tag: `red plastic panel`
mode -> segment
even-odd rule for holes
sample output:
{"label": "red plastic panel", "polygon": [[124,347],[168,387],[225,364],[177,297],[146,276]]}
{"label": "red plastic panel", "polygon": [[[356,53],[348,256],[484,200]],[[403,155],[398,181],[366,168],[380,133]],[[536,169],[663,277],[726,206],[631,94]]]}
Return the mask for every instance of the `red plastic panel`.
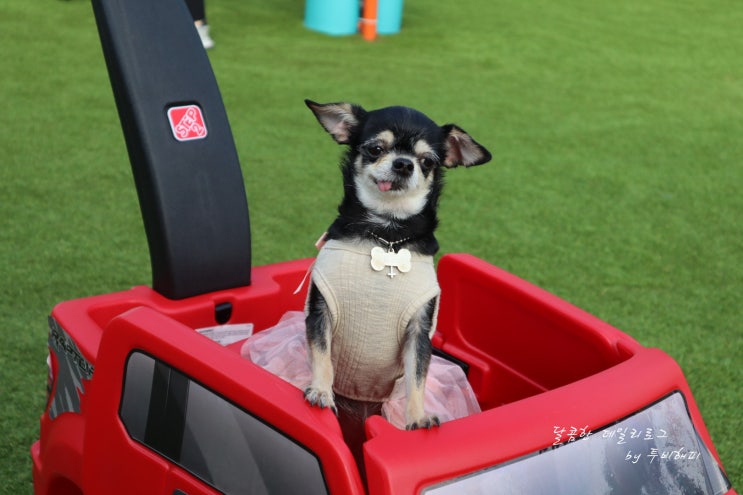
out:
{"label": "red plastic panel", "polygon": [[[90,462],[90,469],[85,469],[84,488],[92,493],[161,493],[170,464],[143,446],[130,439],[119,419],[118,412],[126,360],[133,348],[157,357],[219,395],[230,398],[236,405],[267,421],[277,429],[318,455],[322,462],[328,486],[337,493],[361,493],[362,489],[351,453],[343,442],[337,422],[331,412],[307,407],[300,391],[222,347],[208,340],[181,324],[151,309],[142,307],[132,310],[114,319],[106,329],[101,345],[95,379],[96,387],[91,389],[88,405],[97,412],[89,415],[84,446],[86,467]],[[115,472],[93,468],[100,465],[100,459],[108,459],[105,465],[116,466]]]}
{"label": "red plastic panel", "polygon": [[429,485],[514,459],[550,446],[554,441],[554,426],[598,428],[629,415],[676,389],[682,390],[689,399],[691,395],[682,376],[674,361],[660,350],[646,349],[623,363],[575,383],[486,411],[480,414],[443,424],[440,428],[427,431],[403,432],[390,427],[383,420],[376,418],[370,419],[367,425],[371,439],[365,445],[366,464],[371,493],[415,493]]}
{"label": "red plastic panel", "polygon": [[616,365],[629,356],[618,351],[617,342],[622,340],[635,347],[640,345],[605,323],[546,292],[473,256],[457,254],[443,257],[439,264],[439,280],[442,287],[442,299],[436,343],[447,351],[472,365],[470,379],[484,408],[495,407],[576,381]]}

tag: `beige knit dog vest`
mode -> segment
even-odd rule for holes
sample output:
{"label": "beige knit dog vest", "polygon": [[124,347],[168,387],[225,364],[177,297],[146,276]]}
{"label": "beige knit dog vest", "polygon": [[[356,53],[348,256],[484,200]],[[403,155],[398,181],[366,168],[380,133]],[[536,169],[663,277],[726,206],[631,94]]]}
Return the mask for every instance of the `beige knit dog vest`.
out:
{"label": "beige knit dog vest", "polygon": [[412,252],[411,269],[405,273],[397,271],[394,277],[387,276],[392,268],[377,271],[371,267],[371,250],[375,245],[371,243],[353,243],[330,240],[320,250],[312,270],[312,280],[327,302],[332,322],[331,356],[334,368],[334,392],[352,399],[366,401],[382,401],[388,397],[396,380],[403,375],[402,352],[406,328],[412,316],[430,300],[436,297],[436,304],[431,332],[435,329],[440,289],[437,280],[432,256],[424,256]]}

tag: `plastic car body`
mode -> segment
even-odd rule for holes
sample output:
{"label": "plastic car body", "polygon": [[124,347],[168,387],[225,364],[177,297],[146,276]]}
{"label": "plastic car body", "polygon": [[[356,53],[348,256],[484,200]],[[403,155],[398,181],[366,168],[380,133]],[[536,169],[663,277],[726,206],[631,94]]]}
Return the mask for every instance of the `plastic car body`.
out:
{"label": "plastic car body", "polygon": [[[290,480],[299,480],[304,493],[364,494],[360,475],[332,412],[307,406],[301,391],[240,356],[239,343],[223,347],[193,329],[228,322],[252,322],[257,330],[273,325],[285,311],[303,308],[304,293],[293,294],[312,260],[299,260],[255,268],[251,286],[173,301],[142,285],[128,291],[64,302],[56,306],[50,318],[51,389],[49,405],[41,420],[41,439],[33,447],[35,493],[163,493],[292,493]],[[364,449],[369,494],[456,493],[483,493],[447,483],[468,481],[473,474],[483,476],[489,493],[545,493],[532,486],[506,481],[499,473],[524,465],[527,473],[522,479],[539,479],[530,464],[544,458],[550,467],[543,472],[554,493],[596,493],[580,483],[612,488],[612,493],[640,493],[624,488],[622,483],[689,482],[701,493],[733,493],[719,468],[720,462],[679,366],[663,351],[644,347],[625,334],[564,301],[473,256],[458,254],[441,258],[438,271],[442,292],[439,328],[433,340],[436,347],[463,363],[484,412],[444,424],[438,429],[408,432],[396,429],[379,416],[369,419]],[[670,397],[683,404],[682,417],[663,415],[627,423],[624,442],[618,444],[624,422]],[[180,393],[175,378],[157,392],[155,366],[181,376]],[[197,387],[211,409],[194,414],[185,397],[195,397]],[[241,416],[267,428],[250,438]],[[151,368],[144,377],[135,377],[137,360]],[[183,402],[169,408],[166,404],[180,394]],[[671,438],[662,444],[654,437],[664,433]],[[559,478],[571,483],[559,490]],[[77,391],[79,400],[68,400]]]}

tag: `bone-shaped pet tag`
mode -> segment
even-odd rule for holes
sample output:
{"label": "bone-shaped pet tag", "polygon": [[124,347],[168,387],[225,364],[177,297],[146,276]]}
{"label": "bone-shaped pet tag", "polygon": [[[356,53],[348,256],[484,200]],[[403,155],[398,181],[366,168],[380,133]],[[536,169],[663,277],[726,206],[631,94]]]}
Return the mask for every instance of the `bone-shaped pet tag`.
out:
{"label": "bone-shaped pet tag", "polygon": [[371,267],[376,271],[381,271],[387,266],[391,268],[386,275],[393,279],[395,275],[394,268],[405,274],[410,271],[412,267],[410,251],[406,249],[401,249],[396,253],[393,251],[386,251],[380,247],[374,247],[371,251]]}

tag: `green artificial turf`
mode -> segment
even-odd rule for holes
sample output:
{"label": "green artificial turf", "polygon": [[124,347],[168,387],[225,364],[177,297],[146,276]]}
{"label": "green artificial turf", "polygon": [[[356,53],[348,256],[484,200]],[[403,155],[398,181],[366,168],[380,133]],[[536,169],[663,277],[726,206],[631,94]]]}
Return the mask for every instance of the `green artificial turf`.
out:
{"label": "green artificial turf", "polygon": [[[632,335],[644,345],[661,347],[682,366],[733,485],[743,487],[743,449],[740,445],[743,369],[743,193],[743,4],[737,0],[601,0],[595,1],[407,0],[402,33],[366,43],[359,37],[330,37],[307,30],[302,24],[304,3],[300,0],[260,2],[208,0],[207,9],[217,47],[209,54],[223,95],[243,167],[251,214],[255,265],[313,255],[313,243],[332,219],[341,191],[337,162],[340,151],[303,105],[304,97],[320,101],[352,100],[371,108],[400,103],[419,108],[441,123],[456,122],[493,152],[493,162],[480,168],[451,170],[441,207],[441,252],[470,252],[539,285]],[[45,403],[46,316],[58,301],[150,283],[148,253],[129,165],[89,3],[82,0],[5,0],[0,18],[0,160],[0,476],[0,493],[32,493],[29,447],[38,436],[38,418]],[[572,360],[569,349],[555,349]]]}

